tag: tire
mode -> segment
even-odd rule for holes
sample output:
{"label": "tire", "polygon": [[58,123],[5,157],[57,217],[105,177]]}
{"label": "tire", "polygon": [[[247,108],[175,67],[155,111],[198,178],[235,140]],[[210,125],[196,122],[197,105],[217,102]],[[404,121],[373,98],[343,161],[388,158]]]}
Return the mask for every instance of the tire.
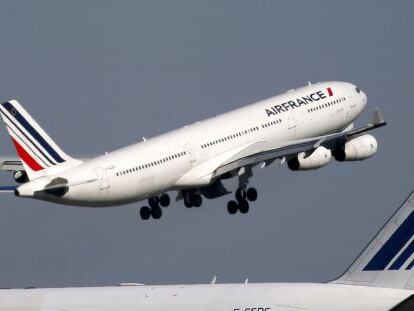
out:
{"label": "tire", "polygon": [[239,202],[239,209],[242,214],[244,214],[248,213],[249,209],[249,204],[246,200],[242,200],[244,201]]}
{"label": "tire", "polygon": [[254,188],[248,188],[246,194],[246,198],[250,201],[256,201],[257,199],[258,193],[257,195],[257,190]]}
{"label": "tire", "polygon": [[170,205],[170,196],[167,194],[162,194],[159,199],[159,202],[162,207],[166,207]]}
{"label": "tire", "polygon": [[160,219],[162,215],[162,209],[158,206],[156,207],[151,207],[151,214],[154,219]]}
{"label": "tire", "polygon": [[151,208],[155,208],[159,205],[159,201],[157,197],[151,197],[148,199],[148,203]]}
{"label": "tire", "polygon": [[200,207],[202,204],[202,197],[199,195],[194,195],[192,198],[193,205],[196,207]]}
{"label": "tire", "polygon": [[232,200],[227,203],[227,210],[229,214],[234,215],[237,211],[239,207],[237,202],[233,200]]}
{"label": "tire", "polygon": [[148,206],[144,206],[142,207],[141,207],[140,211],[140,215],[142,220],[147,220],[149,219],[151,215],[151,211],[149,207]]}
{"label": "tire", "polygon": [[235,193],[235,197],[238,202],[239,202],[243,201],[245,196],[245,192],[243,188],[238,188]]}
{"label": "tire", "polygon": [[193,207],[193,203],[190,198],[185,197],[184,200],[184,204],[186,208],[191,208]]}

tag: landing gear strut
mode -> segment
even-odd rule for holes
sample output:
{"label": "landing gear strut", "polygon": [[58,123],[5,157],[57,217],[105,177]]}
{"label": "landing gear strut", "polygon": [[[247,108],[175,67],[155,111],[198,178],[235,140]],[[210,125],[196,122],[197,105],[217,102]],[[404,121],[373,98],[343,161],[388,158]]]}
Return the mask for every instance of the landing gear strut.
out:
{"label": "landing gear strut", "polygon": [[232,200],[228,202],[227,207],[228,213],[230,214],[234,214],[238,211],[239,211],[243,214],[244,214],[248,213],[249,209],[249,202],[247,201],[255,201],[257,198],[257,190],[252,187],[248,188],[240,187],[236,190],[235,195],[236,201]]}
{"label": "landing gear strut", "polygon": [[141,207],[140,211],[140,215],[143,220],[148,220],[151,216],[155,219],[160,219],[162,216],[162,211],[161,207],[165,207],[169,206],[170,202],[170,198],[168,194],[163,194],[160,196],[152,197],[148,199],[148,205],[150,206],[145,206]]}

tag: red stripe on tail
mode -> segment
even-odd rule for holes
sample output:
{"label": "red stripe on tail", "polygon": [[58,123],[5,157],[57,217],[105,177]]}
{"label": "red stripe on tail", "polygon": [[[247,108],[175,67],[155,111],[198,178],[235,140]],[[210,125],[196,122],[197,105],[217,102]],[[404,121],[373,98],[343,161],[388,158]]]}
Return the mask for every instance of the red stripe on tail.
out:
{"label": "red stripe on tail", "polygon": [[327,88],[328,94],[329,96],[333,96],[333,93],[330,87]]}
{"label": "red stripe on tail", "polygon": [[34,171],[38,171],[44,169],[44,168],[37,163],[30,154],[26,152],[22,146],[12,137],[11,138],[13,143],[20,158]]}

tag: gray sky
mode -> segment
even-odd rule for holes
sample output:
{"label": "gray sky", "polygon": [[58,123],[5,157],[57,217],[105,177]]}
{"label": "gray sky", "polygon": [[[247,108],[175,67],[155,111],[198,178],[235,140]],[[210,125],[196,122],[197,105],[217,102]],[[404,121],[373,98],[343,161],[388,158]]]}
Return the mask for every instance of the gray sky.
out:
{"label": "gray sky", "polygon": [[[414,42],[413,37],[413,1],[150,1],[0,1],[0,95],[3,100],[17,98],[68,153],[74,155],[99,154],[165,131],[272,96],[311,81],[342,80],[358,84],[368,95],[368,109],[358,124],[368,121],[372,107],[380,106],[390,125],[374,133],[379,141],[379,152],[375,157],[362,163],[332,163],[323,169],[311,172],[291,172],[286,168],[257,169],[252,184],[259,189],[259,198],[247,216],[229,216],[226,211],[227,198],[204,202],[203,208],[188,210],[180,204],[173,204],[159,221],[142,222],[139,218],[140,203],[109,209],[92,209],[63,206],[5,196],[0,197],[0,287],[111,285],[127,281],[157,284],[174,283],[206,283],[216,274],[219,282],[242,282],[246,276],[255,282],[314,282],[332,279],[344,270],[413,188],[414,180],[412,135],[414,131],[412,94]],[[0,154],[15,154],[3,126],[0,130]],[[1,184],[12,184],[9,174],[0,174]]]}

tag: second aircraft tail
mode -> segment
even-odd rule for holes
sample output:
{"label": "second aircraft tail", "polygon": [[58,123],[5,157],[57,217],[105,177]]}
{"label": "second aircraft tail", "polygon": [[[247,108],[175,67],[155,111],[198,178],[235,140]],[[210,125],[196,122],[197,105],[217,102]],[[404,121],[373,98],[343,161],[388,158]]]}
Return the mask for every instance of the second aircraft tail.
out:
{"label": "second aircraft tail", "polygon": [[377,234],[345,273],[339,278],[331,283],[333,283],[391,288],[408,289],[414,289],[414,192],[412,192],[402,205]]}

